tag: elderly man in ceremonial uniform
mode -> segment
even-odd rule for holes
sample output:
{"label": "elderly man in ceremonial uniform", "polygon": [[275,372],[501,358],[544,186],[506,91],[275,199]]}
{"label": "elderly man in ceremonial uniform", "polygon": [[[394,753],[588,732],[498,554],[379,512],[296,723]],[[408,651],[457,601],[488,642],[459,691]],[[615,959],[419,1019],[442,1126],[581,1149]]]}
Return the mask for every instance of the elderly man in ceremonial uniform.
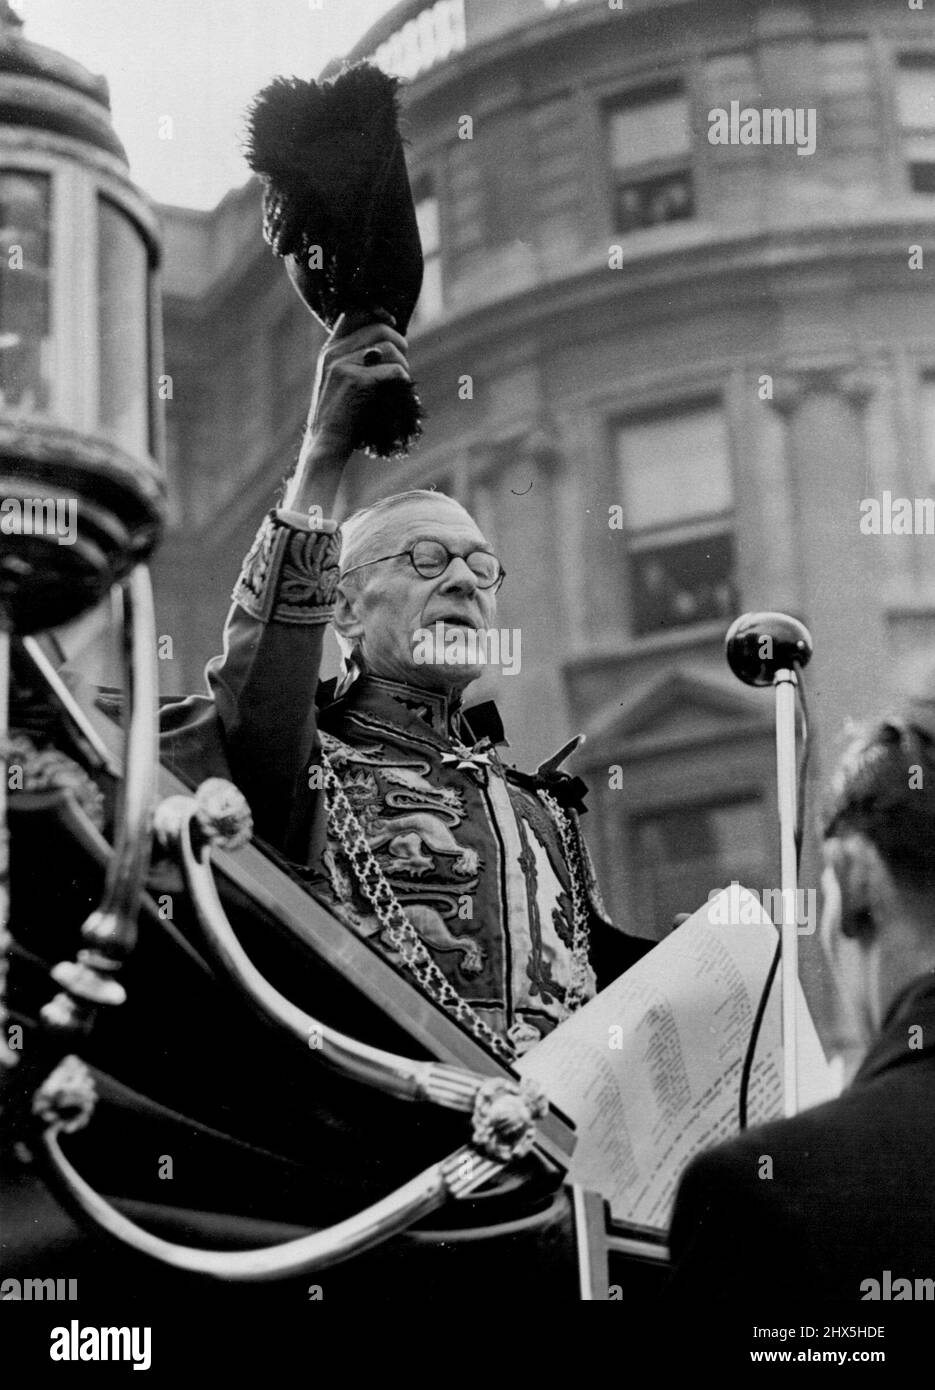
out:
{"label": "elderly man in ceremonial uniform", "polygon": [[[379,381],[409,380],[406,341],[379,312],[370,322],[340,320],[321,352],[303,449],[282,503],[264,519],[238,580],[224,636],[224,652],[206,670],[210,696],[194,696],[163,711],[163,759],[190,781],[217,774],[233,779],[251,803],[257,834],[290,862],[337,916],[410,978],[443,1010],[505,1061],[522,1054],[650,946],[615,929],[604,912],[578,822],[583,785],[559,769],[560,755],[529,776],[504,765],[496,749],[505,741],[494,706],[463,707],[462,695],[483,668],[464,662],[419,663],[416,650],[418,633],[480,633],[492,627],[504,569],[470,515],[452,498],[425,490],[391,495],[337,525],[334,506],[358,409]],[[318,682],[325,626],[332,621],[346,660],[339,682]]]}

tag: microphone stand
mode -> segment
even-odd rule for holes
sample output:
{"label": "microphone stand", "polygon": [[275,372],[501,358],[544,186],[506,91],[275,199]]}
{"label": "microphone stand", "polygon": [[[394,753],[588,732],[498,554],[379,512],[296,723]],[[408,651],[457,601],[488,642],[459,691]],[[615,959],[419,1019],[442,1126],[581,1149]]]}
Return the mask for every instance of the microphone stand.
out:
{"label": "microphone stand", "polygon": [[778,669],[774,677],[776,721],[776,753],[778,806],[780,837],[780,879],[782,910],[781,935],[781,1032],[783,1052],[783,1080],[784,1116],[796,1115],[798,1108],[798,1039],[797,1035],[798,937],[796,905],[798,884],[797,841],[796,696],[797,677],[794,669]]}
{"label": "microphone stand", "polygon": [[798,801],[796,745],[796,697],[801,669],[812,655],[812,639],[805,626],[787,615],[769,612],[743,615],[733,623],[726,637],[726,659],[739,679],[753,686],[773,686],[775,693],[777,793],[780,837],[780,896],[782,904],[780,931],[781,989],[781,1033],[783,1052],[783,1096],[785,1117],[798,1113],[798,1049],[797,1045],[798,953],[797,901],[798,885]]}

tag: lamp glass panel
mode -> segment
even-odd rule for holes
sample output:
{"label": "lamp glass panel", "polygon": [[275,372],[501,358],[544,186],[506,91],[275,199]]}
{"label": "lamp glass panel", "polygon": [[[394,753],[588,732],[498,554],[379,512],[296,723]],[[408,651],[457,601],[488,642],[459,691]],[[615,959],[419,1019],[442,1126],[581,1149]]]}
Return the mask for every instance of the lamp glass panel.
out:
{"label": "lamp glass panel", "polygon": [[51,266],[51,180],[47,174],[8,169],[0,171],[0,411],[18,414],[40,414],[49,411],[52,393]]}
{"label": "lamp glass panel", "polygon": [[99,362],[99,422],[102,430],[130,452],[136,453],[149,451],[148,253],[137,224],[112,203],[102,197],[98,203],[98,308]]}

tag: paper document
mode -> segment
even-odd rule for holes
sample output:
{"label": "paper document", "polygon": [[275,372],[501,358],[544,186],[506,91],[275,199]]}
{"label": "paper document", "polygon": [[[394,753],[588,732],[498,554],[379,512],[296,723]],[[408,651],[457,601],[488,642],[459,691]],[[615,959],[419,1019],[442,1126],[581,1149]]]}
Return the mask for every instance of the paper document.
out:
{"label": "paper document", "polygon": [[[518,1070],[539,1081],[552,1101],[575,1122],[579,1138],[570,1172],[571,1179],[607,1197],[615,1218],[667,1229],[679,1177],[693,1154],[738,1132],[739,1082],[754,1016],[777,941],[777,930],[755,896],[735,883],[701,908],[635,965],[522,1058]],[[774,980],[759,1037],[748,1095],[748,1120],[751,1125],[783,1114],[780,1024],[780,968]],[[800,1110],[832,1097],[837,1089],[799,986],[798,1065]]]}

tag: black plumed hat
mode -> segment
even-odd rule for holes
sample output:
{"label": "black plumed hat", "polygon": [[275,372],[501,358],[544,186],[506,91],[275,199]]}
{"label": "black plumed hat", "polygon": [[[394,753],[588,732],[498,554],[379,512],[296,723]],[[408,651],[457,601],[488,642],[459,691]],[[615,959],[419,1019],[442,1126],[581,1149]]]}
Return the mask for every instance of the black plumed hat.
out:
{"label": "black plumed hat", "polygon": [[[370,317],[379,307],[393,316],[398,332],[405,333],[421,289],[423,257],[399,128],[398,81],[369,63],[359,63],[323,84],[296,78],[277,78],[256,96],[248,113],[246,155],[250,167],[264,179],[264,236],[276,254],[284,258],[291,281],[312,312],[330,332],[341,313]],[[404,452],[420,431],[421,408],[413,387],[405,381],[378,382],[361,407],[353,445],[381,458]]]}

